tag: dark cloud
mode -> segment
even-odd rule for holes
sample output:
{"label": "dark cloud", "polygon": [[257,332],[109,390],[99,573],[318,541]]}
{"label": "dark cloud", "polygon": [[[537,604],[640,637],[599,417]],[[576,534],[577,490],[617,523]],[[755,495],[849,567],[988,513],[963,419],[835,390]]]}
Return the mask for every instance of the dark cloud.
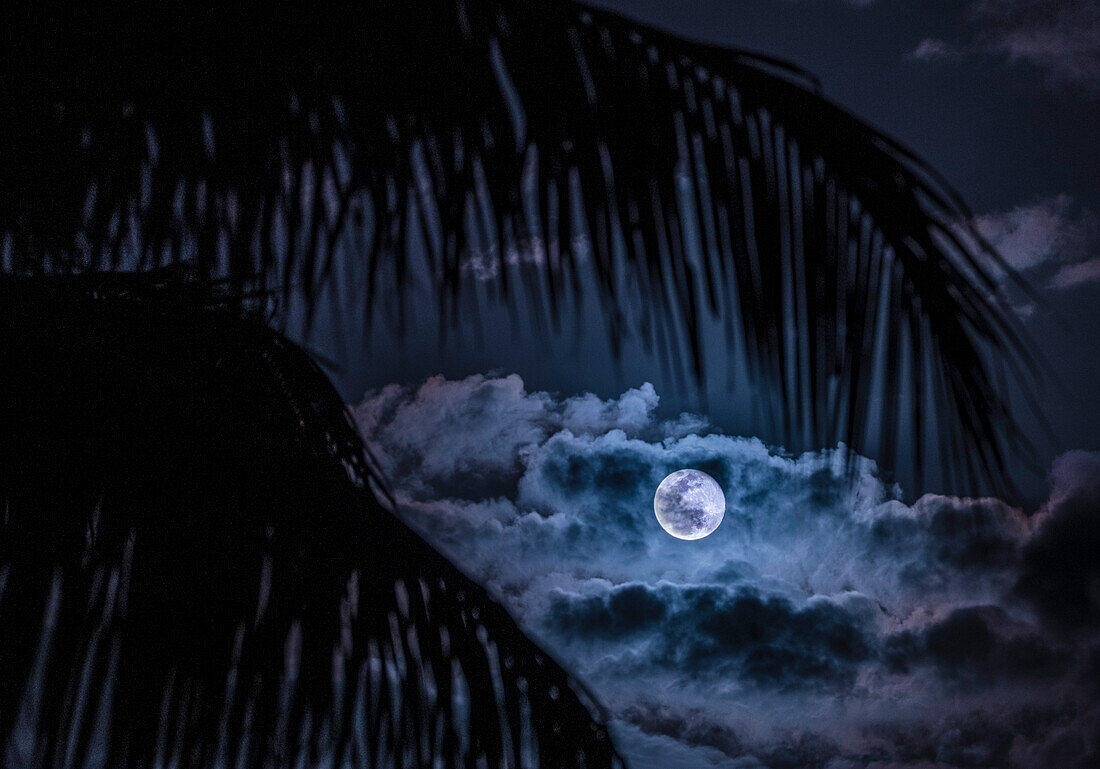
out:
{"label": "dark cloud", "polygon": [[666,656],[696,676],[707,675],[716,668],[715,663],[733,662],[732,670],[741,680],[772,689],[835,688],[849,686],[854,680],[858,664],[870,657],[870,648],[857,619],[831,601],[819,600],[801,608],[782,598],[763,596],[756,591],[745,588],[732,592],[710,588],[688,588],[685,592],[687,606],[673,619],[674,631],[665,635],[674,639],[673,644],[665,649]]}
{"label": "dark cloud", "polygon": [[740,757],[744,751],[743,745],[732,730],[717,721],[702,708],[690,708],[676,709],[644,698],[624,709],[621,715],[624,720],[639,727],[646,733],[665,735],[693,746],[711,747],[730,757]]}
{"label": "dark cloud", "polygon": [[[925,590],[935,587],[936,583],[956,579],[958,572],[996,572],[1016,566],[1020,546],[1028,531],[1027,521],[1017,510],[996,499],[968,500],[930,495],[922,498],[906,514],[879,517],[869,523],[869,534],[874,548],[904,564],[899,573],[904,580],[911,580],[915,587]],[[915,549],[919,552],[919,558],[904,558]]]}
{"label": "dark cloud", "polygon": [[852,685],[859,664],[873,654],[859,617],[829,599],[819,599],[799,608],[784,598],[766,596],[751,588],[730,589],[722,586],[660,584],[654,587],[632,583],[615,586],[600,594],[577,595],[555,590],[551,597],[547,623],[568,642],[623,640],[646,633],[652,641],[647,651],[654,664],[694,677],[727,674],[755,686],[778,690],[838,688]]}
{"label": "dark cloud", "polygon": [[646,585],[638,583],[630,583],[616,586],[604,595],[573,596],[556,589],[551,595],[548,622],[555,629],[576,638],[621,639],[641,631],[653,629],[667,615],[667,607],[664,599]]}
{"label": "dark cloud", "polygon": [[1001,607],[989,606],[957,608],[945,618],[929,625],[917,632],[907,631],[886,639],[882,659],[893,672],[908,673],[923,665],[933,665],[944,679],[963,682],[967,686],[992,687],[1011,681],[1056,681],[1064,678],[1074,661],[1067,649],[1026,623],[1013,619]]}
{"label": "dark cloud", "polygon": [[[1033,516],[998,500],[927,495],[907,506],[864,460],[848,484],[842,456],[828,451],[796,457],[774,453],[758,440],[706,433],[706,421],[689,415],[660,420],[657,393],[647,384],[612,399],[527,392],[518,377],[475,377],[453,383],[437,377],[416,388],[391,386],[370,394],[354,411],[395,484],[404,518],[497,595],[524,625],[598,690],[614,714],[620,743],[641,769],[692,767],[1008,767],[1087,766],[1096,753],[1100,670],[1100,454],[1070,453],[1054,464],[1050,499]],[[718,480],[726,492],[727,519],[708,539],[687,543],[664,534],[652,513],[652,493],[665,474],[684,467],[700,468]]]}
{"label": "dark cloud", "polygon": [[1031,601],[1049,623],[1062,630],[1089,631],[1100,629],[1100,455],[1073,451],[1057,460],[1052,475],[1054,486],[1051,499],[1041,513],[1038,528],[1024,550],[1023,566],[1016,589],[1019,594]]}
{"label": "dark cloud", "polygon": [[677,709],[645,698],[623,710],[622,719],[635,726],[645,734],[666,736],[692,747],[713,749],[732,761],[735,767],[767,767],[771,769],[803,769],[807,767],[834,767],[838,756],[843,755],[843,750],[835,743],[811,732],[804,731],[785,735],[768,745],[752,745],[743,741],[736,732],[715,718],[712,711],[702,708],[687,708]]}

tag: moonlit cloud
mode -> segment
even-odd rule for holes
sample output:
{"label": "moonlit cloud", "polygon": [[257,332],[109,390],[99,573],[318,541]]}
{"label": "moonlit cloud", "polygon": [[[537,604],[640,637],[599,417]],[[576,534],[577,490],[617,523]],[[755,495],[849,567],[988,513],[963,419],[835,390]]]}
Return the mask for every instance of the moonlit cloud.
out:
{"label": "moonlit cloud", "polygon": [[[1098,755],[1100,668],[1100,592],[1088,587],[1100,584],[1100,454],[1071,453],[1054,464],[1050,500],[1032,517],[998,500],[926,495],[909,506],[862,461],[851,484],[841,479],[842,456],[834,451],[786,457],[755,440],[713,433],[701,417],[662,414],[658,394],[647,384],[610,399],[529,392],[515,375],[448,381],[436,376],[418,387],[390,386],[366,395],[355,416],[395,484],[404,518],[502,601],[525,628],[595,688],[613,714],[620,745],[638,767],[965,767],[1089,766]],[[727,518],[711,537],[694,542],[679,541],[663,532],[652,514],[652,492],[668,471],[693,466],[713,476],[726,491]]]}

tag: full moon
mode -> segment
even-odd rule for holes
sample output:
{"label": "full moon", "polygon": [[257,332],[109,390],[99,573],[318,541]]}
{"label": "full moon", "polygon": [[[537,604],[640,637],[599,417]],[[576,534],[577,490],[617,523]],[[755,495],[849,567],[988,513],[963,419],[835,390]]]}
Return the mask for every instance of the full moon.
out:
{"label": "full moon", "polygon": [[654,509],[658,521],[667,533],[682,540],[696,540],[708,536],[718,527],[724,517],[725,501],[723,490],[711,476],[695,469],[683,469],[671,473],[659,484],[654,497]]}

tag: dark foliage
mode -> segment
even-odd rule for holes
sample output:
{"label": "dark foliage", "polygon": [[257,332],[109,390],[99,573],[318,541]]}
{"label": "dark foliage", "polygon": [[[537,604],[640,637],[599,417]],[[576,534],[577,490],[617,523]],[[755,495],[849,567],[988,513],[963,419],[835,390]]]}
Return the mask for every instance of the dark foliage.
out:
{"label": "dark foliage", "polygon": [[212,305],[173,275],[144,277],[102,276],[0,280],[0,684],[0,763],[6,767],[515,766],[610,767],[620,763],[582,688],[520,632],[503,609],[375,501],[386,497],[338,394],[305,353],[260,322]]}
{"label": "dark foliage", "polygon": [[810,77],[765,56],[692,43],[568,0],[373,0],[187,2],[70,4],[8,1],[0,13],[0,230],[5,270],[14,274],[150,268],[186,260],[206,279],[228,277],[237,292],[261,285],[316,287],[341,274],[335,263],[349,257],[365,263],[367,300],[406,284],[410,242],[425,244],[445,317],[454,317],[471,260],[490,260],[502,295],[513,301],[518,277],[535,314],[556,318],[564,299],[594,275],[614,343],[633,327],[672,365],[703,373],[702,323],[708,312],[725,317],[730,345],[743,345],[749,378],[774,435],[793,449],[843,442],[892,466],[908,457],[919,470],[929,456],[957,474],[948,484],[1003,479],[1012,449],[1027,449],[1005,399],[1014,377],[1027,373],[1023,346],[997,295],[994,274],[1008,269],[969,225],[969,211],[940,177],[911,153],[820,96]]}

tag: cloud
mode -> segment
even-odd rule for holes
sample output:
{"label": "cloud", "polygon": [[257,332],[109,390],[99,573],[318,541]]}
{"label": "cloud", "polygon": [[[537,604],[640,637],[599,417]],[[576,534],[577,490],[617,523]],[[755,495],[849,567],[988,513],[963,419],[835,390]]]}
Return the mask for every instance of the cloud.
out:
{"label": "cloud", "polygon": [[[662,438],[706,430],[706,420],[690,415],[656,425],[651,417],[660,400],[649,383],[606,402],[590,394],[556,400],[546,393],[527,394],[518,375],[492,378],[478,375],[459,381],[448,381],[438,376],[429,379],[414,391],[391,385],[379,391],[352,409],[360,429],[384,454],[391,477],[404,477],[416,482],[416,495],[427,498],[447,496],[476,499],[506,492],[521,476],[524,451],[545,442],[549,436],[563,430],[582,435],[602,434],[614,429],[626,435]],[[431,424],[437,432],[426,441],[421,426]]]}
{"label": "cloud", "polygon": [[[878,480],[873,462],[859,460],[852,484],[843,478],[844,455],[836,450],[788,457],[755,440],[712,433],[703,419],[689,415],[664,417],[655,388],[646,384],[613,398],[528,392],[519,376],[477,376],[454,382],[436,377],[417,387],[391,386],[369,394],[355,409],[356,418],[395,484],[404,518],[472,576],[488,586],[527,629],[597,690],[614,715],[621,744],[640,766],[792,767],[811,766],[1086,766],[1097,755],[1095,699],[1100,690],[1100,454],[1070,453],[1054,464],[1050,499],[1032,516],[999,500],[926,495],[910,506],[898,501],[898,490]],[[652,512],[652,493],[665,474],[684,467],[697,467],[717,479],[726,492],[727,518],[713,535],[697,542],[678,541],[661,531]]]}
{"label": "cloud", "polygon": [[1063,194],[1001,212],[988,213],[977,217],[972,222],[978,231],[1001,253],[1012,268],[1055,289],[1066,289],[1100,280],[1100,217],[1090,210],[1080,207],[1071,196]]}
{"label": "cloud", "polygon": [[932,665],[946,682],[957,681],[968,687],[1022,680],[1048,681],[1054,679],[1064,670],[1071,656],[1064,647],[1045,633],[1024,622],[1013,618],[999,606],[973,606],[955,609],[944,618],[917,631],[904,631],[886,639],[883,658],[893,671],[910,672],[921,666]]}
{"label": "cloud", "polygon": [[1067,289],[1100,281],[1100,256],[1080,263],[1065,265],[1059,268],[1051,280],[1051,287],[1059,289]]}
{"label": "cloud", "polygon": [[1032,602],[1047,622],[1061,630],[1100,631],[1100,455],[1083,452],[1072,452],[1058,459],[1052,472],[1053,488],[1051,499],[1040,513],[1038,528],[1024,550],[1022,566],[1016,591]]}
{"label": "cloud", "polygon": [[766,595],[749,586],[733,588],[717,585],[685,585],[662,582],[655,586],[633,583],[613,586],[603,593],[573,594],[558,589],[551,592],[548,625],[571,643],[622,640],[645,635],[651,639],[646,655],[656,664],[691,678],[720,675],[733,677],[748,685],[775,690],[819,689],[834,690],[852,685],[859,665],[873,654],[859,612],[850,612],[842,600],[820,597],[799,607],[786,598]]}
{"label": "cloud", "polygon": [[642,583],[628,583],[615,587],[606,593],[598,595],[569,594],[559,589],[552,590],[548,622],[554,628],[575,638],[620,639],[654,627],[667,616],[668,610],[666,599]]}
{"label": "cloud", "polygon": [[959,58],[961,52],[954,46],[940,39],[934,38],[925,38],[919,42],[915,49],[911,52],[910,57],[919,60],[928,61]]}
{"label": "cloud", "polygon": [[981,28],[980,39],[990,49],[1001,52],[1014,62],[1024,62],[1046,73],[1053,79],[1081,83],[1094,88],[1100,85],[1100,7],[1092,0],[977,0],[971,4],[971,11]]}
{"label": "cloud", "polygon": [[[1011,63],[1027,65],[1046,75],[1051,83],[1073,83],[1094,91],[1100,88],[1100,5],[1093,0],[968,0],[965,6],[973,32],[969,40],[956,45],[933,37],[922,39],[909,54],[909,58],[928,62],[959,58],[966,53],[983,53],[1001,56]],[[847,5],[862,7],[873,5],[876,0],[844,0]]]}
{"label": "cloud", "polygon": [[970,0],[965,6],[972,32],[964,42],[952,44],[937,38],[923,38],[908,56],[913,59],[929,62],[960,58],[963,54],[981,54],[1001,57],[1009,63],[1025,65],[1045,75],[1051,84],[1073,83],[1090,91],[1100,88],[1100,7],[1092,0]]}

